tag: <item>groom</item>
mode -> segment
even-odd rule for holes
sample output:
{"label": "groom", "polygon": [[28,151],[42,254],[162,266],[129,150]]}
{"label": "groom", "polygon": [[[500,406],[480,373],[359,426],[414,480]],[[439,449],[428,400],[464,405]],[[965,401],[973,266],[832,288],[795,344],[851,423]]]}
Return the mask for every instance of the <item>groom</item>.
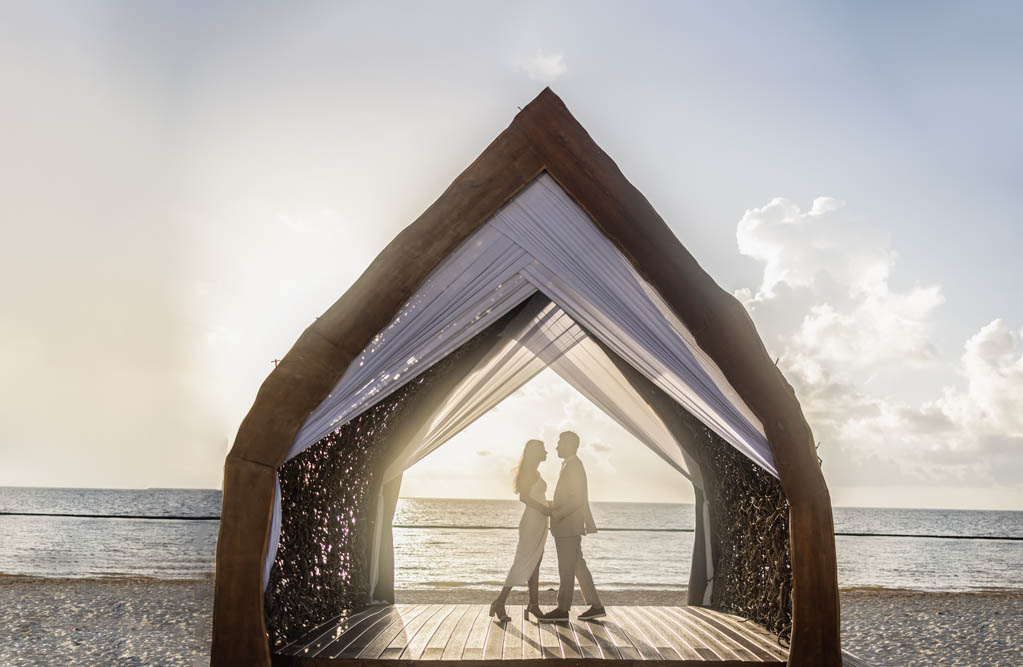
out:
{"label": "groom", "polygon": [[592,577],[581,552],[581,538],[584,534],[597,532],[588,502],[587,481],[583,465],[576,455],[579,444],[579,436],[570,430],[560,434],[556,450],[563,462],[551,505],[550,532],[555,538],[560,579],[557,608],[540,616],[539,620],[543,622],[568,621],[573,596],[575,579],[578,579],[584,601],[591,607],[577,617],[581,620],[600,619],[606,615],[594,585]]}

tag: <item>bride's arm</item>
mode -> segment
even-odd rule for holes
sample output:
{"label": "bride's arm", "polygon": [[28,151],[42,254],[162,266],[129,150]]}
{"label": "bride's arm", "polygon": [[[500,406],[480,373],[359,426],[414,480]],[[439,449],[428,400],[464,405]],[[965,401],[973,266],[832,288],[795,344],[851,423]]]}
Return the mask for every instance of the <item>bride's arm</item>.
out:
{"label": "bride's arm", "polygon": [[519,495],[519,500],[526,505],[535,509],[545,515],[549,515],[551,510],[547,504],[542,504],[530,497],[526,491],[521,491]]}
{"label": "bride's arm", "polygon": [[539,503],[539,502],[523,493],[520,493],[519,500],[526,505],[535,509],[545,515],[549,515],[551,511],[548,505]]}

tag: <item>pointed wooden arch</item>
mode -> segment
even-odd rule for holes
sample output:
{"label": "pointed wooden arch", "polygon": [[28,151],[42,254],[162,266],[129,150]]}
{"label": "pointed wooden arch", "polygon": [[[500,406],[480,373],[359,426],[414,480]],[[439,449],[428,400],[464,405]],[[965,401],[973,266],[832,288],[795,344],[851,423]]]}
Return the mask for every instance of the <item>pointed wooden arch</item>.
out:
{"label": "pointed wooden arch", "polygon": [[351,288],[305,331],[261,387],[225,462],[221,527],[217,546],[212,665],[271,665],[263,611],[262,571],[269,533],[275,474],[302,423],[336,384],[348,366],[376,334],[385,327],[432,269],[506,202],[542,172],[548,172],[661,295],[764,425],[790,510],[790,542],[793,576],[793,629],[788,665],[840,666],[839,606],[833,520],[829,493],[819,466],[811,432],[791,387],[770,358],[745,308],[706,274],[639,191],[625,177],[550,89],[544,89],[416,221],[403,230],[380,254]]}

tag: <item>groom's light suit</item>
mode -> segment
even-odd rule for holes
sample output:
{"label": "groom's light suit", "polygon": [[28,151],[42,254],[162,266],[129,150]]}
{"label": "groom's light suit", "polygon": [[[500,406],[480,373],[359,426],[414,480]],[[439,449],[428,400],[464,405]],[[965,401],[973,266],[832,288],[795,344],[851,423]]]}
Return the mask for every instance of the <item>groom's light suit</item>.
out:
{"label": "groom's light suit", "polygon": [[575,454],[563,462],[552,503],[550,531],[555,540],[558,559],[560,582],[558,597],[558,607],[565,610],[570,609],[574,590],[574,580],[578,579],[583,597],[587,604],[600,607],[601,603],[581,550],[581,535],[598,532],[589,506],[586,474],[582,463]]}

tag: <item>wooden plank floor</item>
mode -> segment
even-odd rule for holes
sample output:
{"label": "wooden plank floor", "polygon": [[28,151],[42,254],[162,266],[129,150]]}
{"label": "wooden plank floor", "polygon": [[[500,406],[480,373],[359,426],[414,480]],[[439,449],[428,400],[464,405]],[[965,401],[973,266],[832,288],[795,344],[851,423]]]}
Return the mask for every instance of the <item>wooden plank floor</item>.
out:
{"label": "wooden plank floor", "polygon": [[[537,667],[547,661],[572,662],[581,666],[594,660],[653,661],[680,667],[713,663],[720,667],[747,665],[785,665],[788,650],[778,644],[776,637],[757,624],[734,615],[699,607],[639,606],[608,606],[606,618],[592,622],[578,621],[574,613],[569,623],[537,624],[534,618],[526,619],[523,605],[511,605],[507,609],[512,621],[499,623],[487,616],[487,605],[421,604],[400,604],[372,607],[349,617],[331,619],[296,641],[278,648],[273,658],[274,665],[304,667],[351,666],[370,667],[407,666],[411,662],[464,667],[497,661],[528,663]],[[845,662],[849,667],[864,667],[865,663],[847,655]]]}

